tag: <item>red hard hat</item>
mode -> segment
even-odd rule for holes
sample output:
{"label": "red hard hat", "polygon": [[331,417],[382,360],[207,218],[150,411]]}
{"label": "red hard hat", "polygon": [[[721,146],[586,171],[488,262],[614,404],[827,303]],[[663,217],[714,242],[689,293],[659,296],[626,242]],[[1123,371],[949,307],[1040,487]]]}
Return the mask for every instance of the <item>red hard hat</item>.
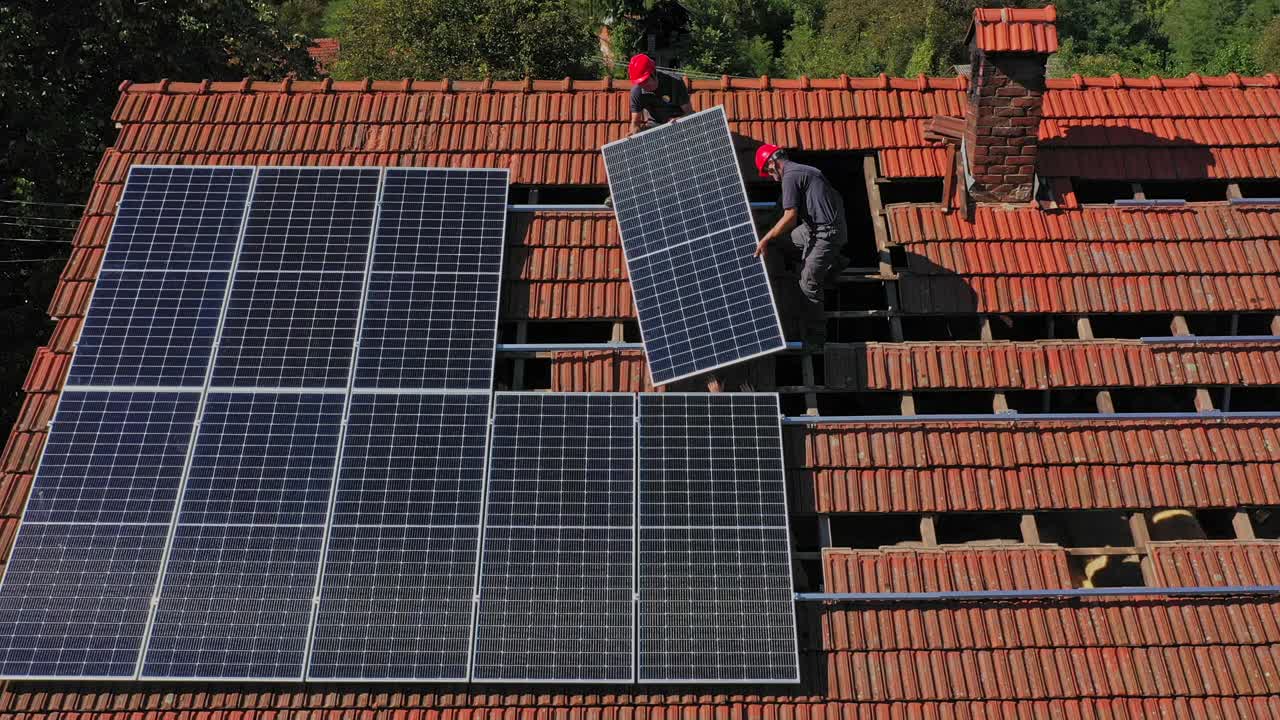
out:
{"label": "red hard hat", "polygon": [[781,148],[775,144],[764,143],[756,150],[755,157],[755,165],[760,176],[765,178],[769,177],[769,173],[765,169],[769,161]]}
{"label": "red hard hat", "polygon": [[631,83],[634,85],[642,83],[648,80],[655,73],[655,62],[645,54],[637,54],[630,59],[628,67],[628,75]]}

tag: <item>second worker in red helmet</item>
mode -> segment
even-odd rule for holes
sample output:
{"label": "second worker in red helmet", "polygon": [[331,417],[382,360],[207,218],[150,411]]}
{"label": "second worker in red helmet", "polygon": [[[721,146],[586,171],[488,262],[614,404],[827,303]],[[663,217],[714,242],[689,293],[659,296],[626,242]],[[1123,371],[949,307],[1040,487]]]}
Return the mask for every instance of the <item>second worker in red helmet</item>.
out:
{"label": "second worker in red helmet", "polygon": [[847,241],[847,224],[843,201],[839,193],[820,170],[811,166],[791,161],[783,149],[771,144],[764,144],[756,150],[755,164],[760,176],[781,182],[783,216],[760,240],[754,254],[760,257],[771,242],[786,235],[788,241],[779,242],[783,254],[797,260],[801,267],[799,285],[806,304],[804,315],[806,345],[819,346],[825,343],[826,329],[824,288],[828,279],[833,279],[850,263],[842,251]]}
{"label": "second worker in red helmet", "polygon": [[653,60],[643,53],[632,57],[628,66],[628,74],[631,84],[630,99],[631,121],[631,132],[635,133],[692,113],[689,92],[681,78],[657,69]]}

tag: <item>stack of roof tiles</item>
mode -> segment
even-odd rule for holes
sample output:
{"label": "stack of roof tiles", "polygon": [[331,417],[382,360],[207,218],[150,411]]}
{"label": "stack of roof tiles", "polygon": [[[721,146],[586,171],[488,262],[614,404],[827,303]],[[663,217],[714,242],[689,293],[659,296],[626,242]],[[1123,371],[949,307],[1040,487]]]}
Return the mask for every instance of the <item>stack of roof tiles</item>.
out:
{"label": "stack of roof tiles", "polygon": [[[8,715],[135,718],[656,718],[823,720],[881,717],[1280,717],[1280,602],[1269,598],[1156,598],[1004,603],[808,606],[800,608],[803,684],[796,688],[549,688],[9,683],[0,696],[0,711]],[[124,83],[113,117],[120,135],[102,159],[72,253],[50,308],[58,329],[32,362],[23,408],[0,459],[0,546],[8,548],[33,476],[129,166],[136,164],[349,165],[506,167],[520,186],[579,186],[605,183],[598,147],[628,132],[625,83],[569,81]],[[1191,508],[1280,505],[1280,420],[1207,418],[1040,422],[840,423],[788,430],[788,467],[795,513],[808,514]],[[903,313],[1155,313],[1233,311],[1280,313],[1280,209],[1208,203],[1175,208],[1082,207],[1065,191],[1057,208],[979,206],[970,218],[926,203],[889,208],[888,236],[909,251],[900,284]],[[1280,178],[1280,78],[1182,78],[1048,80],[1039,135],[1039,173],[1046,179]],[[871,344],[829,350],[825,374],[828,387],[851,390],[1029,389],[1217,384],[1280,385],[1280,342],[1245,347],[1209,344],[1175,349],[1117,340]],[[872,78],[693,81],[694,108],[724,105],[737,135],[799,149],[859,151],[874,155],[885,178],[937,178],[949,171],[946,148],[923,137],[929,117],[965,114],[965,78]],[[635,316],[615,225],[606,213],[539,213],[512,219],[503,312],[505,321],[624,320]],[[1057,546],[988,547],[954,544],[935,549],[824,550],[821,575],[828,591],[1055,588],[1075,583],[1066,552]],[[1151,542],[1151,582],[1166,586],[1280,583],[1280,546],[1271,541]],[[551,386],[559,390],[648,390],[642,355],[612,352],[567,354],[553,361]],[[1033,32],[990,38],[1047,52]]]}

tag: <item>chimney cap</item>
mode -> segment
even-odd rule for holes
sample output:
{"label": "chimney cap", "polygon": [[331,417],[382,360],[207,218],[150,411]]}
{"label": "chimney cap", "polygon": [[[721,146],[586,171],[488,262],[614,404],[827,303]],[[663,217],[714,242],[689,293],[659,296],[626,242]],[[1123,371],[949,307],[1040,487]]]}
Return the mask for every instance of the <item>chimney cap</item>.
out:
{"label": "chimney cap", "polygon": [[1056,9],[1052,4],[1039,9],[1003,8],[975,8],[973,22],[966,37],[966,41],[972,40],[976,42],[976,47],[986,53],[1006,53],[1049,54],[1058,51],[1058,37],[1056,29]]}

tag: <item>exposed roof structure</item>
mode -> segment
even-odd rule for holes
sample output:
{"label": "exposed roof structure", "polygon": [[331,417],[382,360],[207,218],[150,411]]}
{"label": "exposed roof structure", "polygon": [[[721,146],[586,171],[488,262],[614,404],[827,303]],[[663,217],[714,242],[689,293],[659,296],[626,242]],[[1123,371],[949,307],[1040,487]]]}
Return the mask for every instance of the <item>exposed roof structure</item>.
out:
{"label": "exposed roof structure", "polygon": [[[787,462],[796,540],[798,579],[815,590],[856,591],[1052,588],[1103,582],[1103,566],[1151,586],[1280,584],[1280,419],[1218,413],[1280,408],[1280,206],[1242,200],[1280,193],[1280,77],[1076,78],[1048,80],[1037,134],[1040,195],[1032,203],[964,205],[962,186],[946,199],[936,188],[953,175],[954,151],[924,135],[931,117],[966,115],[967,78],[727,79],[691,82],[694,109],[724,104],[743,157],[766,139],[844,169],[863,198],[865,265],[828,296],[834,341],[820,354],[785,354],[748,370],[755,390],[781,390],[789,414],[885,415],[787,428]],[[800,606],[802,683],[798,688],[684,688],[636,693],[626,688],[11,684],[0,694],[0,713],[84,713],[107,718],[192,717],[215,710],[250,717],[630,718],[1093,717],[1259,717],[1280,715],[1280,604],[1275,598],[1155,598],[1055,601]],[[50,308],[58,328],[31,365],[23,409],[0,459],[0,548],[10,546],[97,273],[127,169],[137,163],[505,167],[530,202],[604,195],[599,146],[628,132],[625,82],[567,80],[124,84],[113,117],[120,135],[102,159],[73,250]],[[541,211],[511,217],[503,314],[505,339],[596,343],[630,334],[634,313],[615,224],[609,213]],[[501,383],[566,391],[649,391],[642,353],[627,349],[507,356]],[[977,14],[977,42],[990,52],[1050,52],[1051,11],[986,10]],[[1185,341],[1199,335],[1275,335],[1277,339]],[[1146,200],[1181,193],[1192,202],[1162,206]],[[1103,416],[1036,420],[1043,411]],[[988,416],[924,421],[928,413]]]}

